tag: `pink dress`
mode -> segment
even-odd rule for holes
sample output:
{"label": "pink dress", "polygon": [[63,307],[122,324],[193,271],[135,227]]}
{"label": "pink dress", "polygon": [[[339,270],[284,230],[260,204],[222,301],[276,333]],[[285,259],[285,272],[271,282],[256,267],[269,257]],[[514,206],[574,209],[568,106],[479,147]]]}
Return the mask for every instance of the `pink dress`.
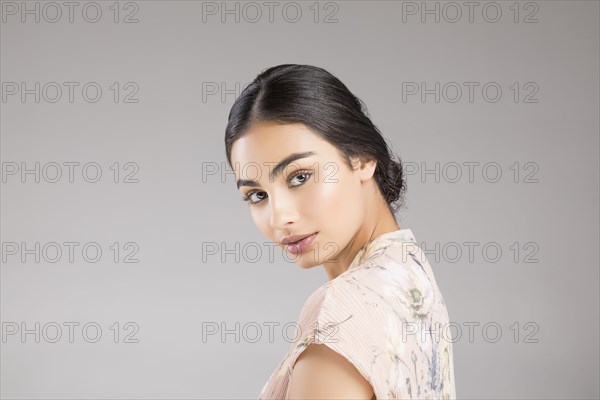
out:
{"label": "pink dress", "polygon": [[437,285],[430,265],[410,229],[404,228],[378,236],[361,248],[347,270],[334,279],[327,282],[311,294],[303,306],[297,322],[295,340],[281,362],[268,379],[258,399],[286,399],[292,370],[298,355],[312,343],[324,344],[346,358],[372,386],[376,399],[456,399],[455,391],[451,329],[444,299]]}

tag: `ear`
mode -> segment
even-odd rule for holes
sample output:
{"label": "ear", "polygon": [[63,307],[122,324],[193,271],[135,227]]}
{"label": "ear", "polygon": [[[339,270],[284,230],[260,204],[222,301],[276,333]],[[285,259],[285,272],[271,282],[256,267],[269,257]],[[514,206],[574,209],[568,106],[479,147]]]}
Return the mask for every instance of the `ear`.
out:
{"label": "ear", "polygon": [[358,157],[350,157],[351,162],[353,167],[354,173],[358,175],[361,181],[367,181],[373,177],[377,164],[376,160],[371,159],[367,159],[363,157]]}

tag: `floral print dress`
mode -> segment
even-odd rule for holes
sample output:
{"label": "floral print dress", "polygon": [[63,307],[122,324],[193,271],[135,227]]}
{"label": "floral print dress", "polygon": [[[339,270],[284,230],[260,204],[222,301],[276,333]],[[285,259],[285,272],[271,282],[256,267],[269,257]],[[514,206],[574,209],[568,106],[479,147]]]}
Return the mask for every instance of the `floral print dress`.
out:
{"label": "floral print dress", "polygon": [[373,239],[361,248],[346,271],[323,285],[311,294],[303,306],[297,321],[295,339],[289,350],[263,387],[258,399],[286,399],[292,370],[299,355],[312,343],[326,345],[346,358],[372,386],[375,399],[455,399],[452,341],[446,304],[436,282],[430,265],[410,229],[405,228],[383,234]]}

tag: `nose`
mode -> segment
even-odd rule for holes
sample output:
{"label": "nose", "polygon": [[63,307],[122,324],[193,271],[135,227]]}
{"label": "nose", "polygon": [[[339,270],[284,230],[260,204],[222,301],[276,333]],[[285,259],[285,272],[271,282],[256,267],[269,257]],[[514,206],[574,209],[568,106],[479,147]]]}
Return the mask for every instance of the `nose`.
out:
{"label": "nose", "polygon": [[271,210],[270,217],[270,224],[273,229],[287,229],[289,224],[295,223],[298,219],[298,212],[295,203],[290,196],[281,193],[276,196],[270,196],[270,203]]}

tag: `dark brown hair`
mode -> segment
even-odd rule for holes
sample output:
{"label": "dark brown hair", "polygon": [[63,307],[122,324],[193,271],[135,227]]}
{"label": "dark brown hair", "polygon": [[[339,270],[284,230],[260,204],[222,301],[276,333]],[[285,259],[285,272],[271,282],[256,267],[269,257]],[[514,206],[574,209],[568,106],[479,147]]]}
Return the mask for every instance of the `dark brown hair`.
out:
{"label": "dark brown hair", "polygon": [[404,196],[406,189],[406,182],[400,158],[396,161],[393,153],[378,129],[370,119],[365,104],[348,89],[340,80],[324,69],[312,65],[284,64],[269,68],[260,73],[251,83],[246,86],[231,108],[225,134],[226,157],[231,168],[231,150],[233,143],[243,135],[254,122],[267,121],[282,123],[302,123],[342,152],[347,166],[352,169],[350,157],[359,157],[363,159],[376,160],[377,164],[374,176],[380,191],[393,215],[404,203]]}

